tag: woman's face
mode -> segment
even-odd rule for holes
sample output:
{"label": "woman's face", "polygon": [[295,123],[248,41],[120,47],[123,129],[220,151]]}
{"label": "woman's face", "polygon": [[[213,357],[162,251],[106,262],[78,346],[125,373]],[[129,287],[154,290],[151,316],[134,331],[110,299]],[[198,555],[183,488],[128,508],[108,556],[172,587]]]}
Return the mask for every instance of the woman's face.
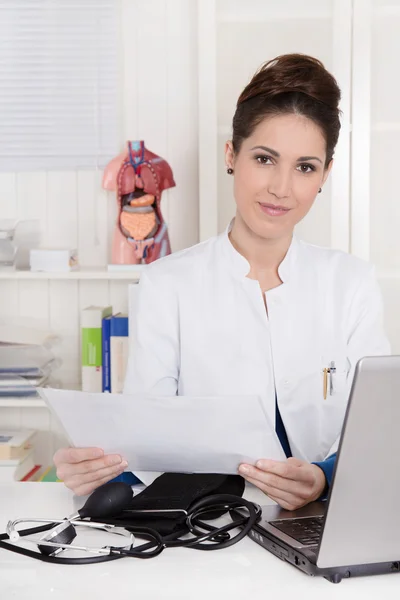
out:
{"label": "woman's face", "polygon": [[242,219],[249,229],[258,236],[268,239],[291,235],[296,224],[304,218],[313,204],[319,189],[325,182],[333,162],[325,169],[326,153],[326,143],[320,128],[311,120],[300,115],[291,114],[265,118],[256,128],[251,136],[244,140],[238,154],[234,155],[231,142],[226,143],[226,166],[234,168],[234,193],[237,206],[237,216]]}

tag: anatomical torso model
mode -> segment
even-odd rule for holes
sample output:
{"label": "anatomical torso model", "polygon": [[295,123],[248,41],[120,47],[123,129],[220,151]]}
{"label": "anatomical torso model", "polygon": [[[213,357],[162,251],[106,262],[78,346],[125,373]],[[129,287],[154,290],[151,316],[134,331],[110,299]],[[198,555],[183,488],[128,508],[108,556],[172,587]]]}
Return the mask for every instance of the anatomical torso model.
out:
{"label": "anatomical torso model", "polygon": [[112,264],[148,264],[161,257],[171,253],[168,231],[160,208],[162,191],[175,186],[172,170],[165,160],[146,149],[143,141],[127,142],[126,150],[110,162],[105,169],[103,179],[103,188],[116,192],[118,212],[113,241],[112,252]]}

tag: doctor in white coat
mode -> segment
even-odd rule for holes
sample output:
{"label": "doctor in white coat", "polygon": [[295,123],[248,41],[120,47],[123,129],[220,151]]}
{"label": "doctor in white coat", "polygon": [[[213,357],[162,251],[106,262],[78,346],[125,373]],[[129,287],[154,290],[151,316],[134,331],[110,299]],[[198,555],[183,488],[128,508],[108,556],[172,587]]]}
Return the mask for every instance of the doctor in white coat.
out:
{"label": "doctor in white coat", "polygon": [[[371,265],[345,253],[304,243],[294,235],[294,229],[311,208],[332,167],[334,150],[340,129],[338,104],[341,95],[336,82],[318,60],[301,55],[286,55],[264,64],[241,94],[234,117],[232,140],[227,143],[225,155],[228,175],[233,176],[236,216],[224,234],[146,266],[141,278],[133,328],[134,336],[127,372],[125,392],[159,395],[196,395],[259,394],[289,459],[281,463],[262,456],[255,466],[241,465],[238,472],[286,509],[294,510],[320,497],[329,483],[356,362],[363,356],[391,353],[383,330],[381,297]],[[101,449],[62,449],[54,457],[59,477],[78,494],[87,494],[125,469],[120,457],[103,456]]]}

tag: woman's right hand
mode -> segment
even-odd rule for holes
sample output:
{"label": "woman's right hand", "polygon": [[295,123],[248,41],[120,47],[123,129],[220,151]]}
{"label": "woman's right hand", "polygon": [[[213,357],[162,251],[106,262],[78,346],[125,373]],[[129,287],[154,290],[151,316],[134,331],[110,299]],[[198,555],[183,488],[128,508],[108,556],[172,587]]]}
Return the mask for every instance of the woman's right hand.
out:
{"label": "woman's right hand", "polygon": [[105,455],[101,448],[63,448],[58,450],[52,458],[57,469],[57,477],[63,481],[66,486],[79,496],[87,495],[93,492],[96,488],[121,474],[127,468],[127,462],[122,460],[121,455]]}

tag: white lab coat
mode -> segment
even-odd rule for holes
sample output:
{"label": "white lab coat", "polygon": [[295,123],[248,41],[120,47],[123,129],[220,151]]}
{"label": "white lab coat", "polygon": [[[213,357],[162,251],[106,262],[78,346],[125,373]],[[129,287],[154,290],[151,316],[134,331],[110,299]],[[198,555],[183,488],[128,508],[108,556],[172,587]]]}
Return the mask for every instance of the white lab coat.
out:
{"label": "white lab coat", "polygon": [[[390,354],[390,347],[383,330],[381,295],[370,265],[348,254],[307,244],[294,237],[288,252],[278,270],[283,285],[266,292],[267,315],[258,281],[246,277],[250,268],[247,260],[236,251],[230,242],[227,230],[224,234],[155,262],[144,269],[140,282],[135,312],[131,317],[132,337],[124,392],[157,395],[206,395],[257,394],[261,398],[271,422],[275,425],[275,392],[293,455],[307,461],[321,461],[336,450],[346,408],[350,386],[357,360],[366,355]],[[323,395],[323,368],[335,362],[336,372],[332,378],[333,394]]]}

